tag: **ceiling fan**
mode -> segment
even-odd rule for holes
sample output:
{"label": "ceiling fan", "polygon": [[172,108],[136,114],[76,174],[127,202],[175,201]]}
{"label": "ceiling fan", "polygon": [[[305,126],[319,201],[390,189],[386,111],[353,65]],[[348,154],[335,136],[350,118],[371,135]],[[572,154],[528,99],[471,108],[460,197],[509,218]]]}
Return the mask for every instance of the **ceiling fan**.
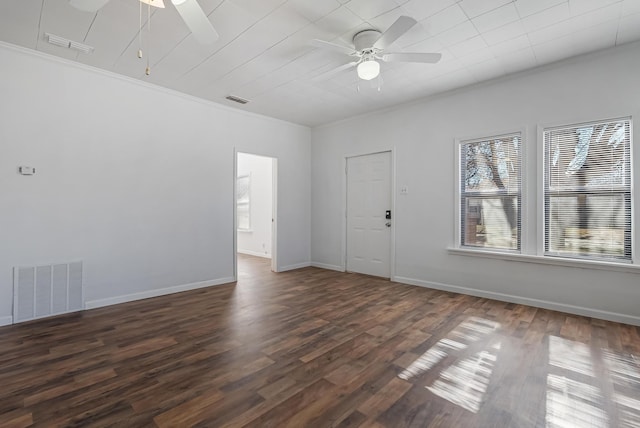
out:
{"label": "ceiling fan", "polygon": [[354,57],[356,60],[333,69],[318,76],[313,80],[324,80],[339,72],[355,67],[359,78],[365,80],[372,80],[380,75],[380,65],[379,61],[390,62],[437,63],[443,56],[439,53],[412,53],[408,52],[390,53],[385,53],[386,49],[415,25],[417,21],[409,16],[401,16],[384,32],[372,29],[360,31],[353,36],[353,47],[346,46],[322,40],[315,39],[311,41],[311,45],[320,48],[327,49]]}
{"label": "ceiling fan", "polygon": [[[211,44],[217,40],[219,36],[199,4],[197,0],[170,0],[197,41],[203,44]],[[105,5],[110,0],[69,0],[69,4],[78,10],[95,13]],[[165,8],[164,0],[140,0],[142,3],[159,8]]]}

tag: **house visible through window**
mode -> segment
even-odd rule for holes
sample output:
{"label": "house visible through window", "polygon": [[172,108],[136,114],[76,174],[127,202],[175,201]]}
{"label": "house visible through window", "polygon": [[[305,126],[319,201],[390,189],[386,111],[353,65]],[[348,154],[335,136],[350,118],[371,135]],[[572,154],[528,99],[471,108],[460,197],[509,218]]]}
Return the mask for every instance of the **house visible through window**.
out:
{"label": "house visible through window", "polygon": [[630,118],[604,122],[584,124],[544,130],[544,221],[545,255],[564,257],[631,261],[631,147]]}
{"label": "house visible through window", "polygon": [[521,134],[517,133],[508,135],[460,142],[460,245],[464,247],[473,247],[516,251],[520,251],[521,222]]}

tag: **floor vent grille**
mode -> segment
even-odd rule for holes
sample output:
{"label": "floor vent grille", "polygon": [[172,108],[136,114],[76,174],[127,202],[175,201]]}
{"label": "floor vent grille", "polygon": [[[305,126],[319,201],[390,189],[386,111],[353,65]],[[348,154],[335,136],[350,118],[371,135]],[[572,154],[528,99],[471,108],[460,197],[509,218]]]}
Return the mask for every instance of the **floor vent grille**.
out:
{"label": "floor vent grille", "polygon": [[83,265],[81,261],[69,263],[14,268],[14,291],[13,322],[16,323],[66,313],[78,311],[83,309]]}

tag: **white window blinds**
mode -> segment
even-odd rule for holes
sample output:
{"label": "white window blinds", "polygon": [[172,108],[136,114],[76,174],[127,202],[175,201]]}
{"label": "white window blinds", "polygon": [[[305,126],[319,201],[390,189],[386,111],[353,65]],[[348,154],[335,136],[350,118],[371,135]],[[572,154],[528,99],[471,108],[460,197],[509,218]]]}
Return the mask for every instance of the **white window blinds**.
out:
{"label": "white window blinds", "polygon": [[544,130],[544,189],[545,255],[579,258],[631,261],[631,123],[629,118],[549,129]]}
{"label": "white window blinds", "polygon": [[460,146],[460,228],[461,246],[517,251],[521,249],[521,135],[518,133],[479,140],[463,141]]}

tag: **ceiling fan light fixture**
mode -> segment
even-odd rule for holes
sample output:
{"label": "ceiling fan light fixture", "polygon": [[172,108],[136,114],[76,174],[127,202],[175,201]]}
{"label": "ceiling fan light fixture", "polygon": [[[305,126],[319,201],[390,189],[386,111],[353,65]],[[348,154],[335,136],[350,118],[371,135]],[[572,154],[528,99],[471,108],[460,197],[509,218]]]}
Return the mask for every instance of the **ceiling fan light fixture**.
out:
{"label": "ceiling fan light fixture", "polygon": [[363,80],[371,80],[377,77],[380,73],[380,65],[377,61],[373,60],[366,60],[357,65],[357,73],[359,78]]}
{"label": "ceiling fan light fixture", "polygon": [[147,4],[151,6],[161,8],[165,8],[164,1],[162,0],[140,0],[141,3]]}

